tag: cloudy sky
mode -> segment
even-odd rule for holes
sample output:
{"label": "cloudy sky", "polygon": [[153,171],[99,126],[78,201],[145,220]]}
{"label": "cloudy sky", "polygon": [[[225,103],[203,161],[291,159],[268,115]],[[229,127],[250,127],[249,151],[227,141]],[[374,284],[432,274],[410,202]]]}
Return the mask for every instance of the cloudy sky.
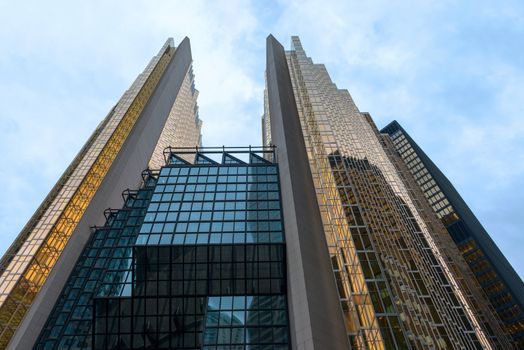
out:
{"label": "cloudy sky", "polygon": [[0,147],[2,159],[0,178],[3,193],[0,197],[0,255],[4,252],[96,126],[169,36],[179,42],[185,35],[191,39],[205,145],[260,145],[260,116],[263,110],[263,81],[266,36],[271,32],[288,48],[291,35],[299,35],[308,54],[317,62],[325,63],[338,87],[349,89],[360,109],[371,113],[380,128],[393,119],[398,120],[453,182],[520,275],[524,277],[524,260],[520,256],[524,247],[523,197],[524,193],[524,85],[524,1],[327,1],[288,0],[284,1],[73,1],[0,1]]}

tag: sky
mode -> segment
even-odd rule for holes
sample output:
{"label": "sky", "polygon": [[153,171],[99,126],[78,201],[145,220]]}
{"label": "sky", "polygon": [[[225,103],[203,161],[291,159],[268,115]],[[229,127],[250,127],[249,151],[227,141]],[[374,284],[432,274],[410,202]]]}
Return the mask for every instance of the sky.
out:
{"label": "sky", "polygon": [[265,39],[270,32],[289,49],[291,35],[299,35],[306,52],[316,63],[324,63],[337,87],[348,89],[360,110],[370,112],[379,128],[396,118],[450,179],[519,274],[524,278],[524,223],[522,219],[524,192],[524,106],[524,2],[517,0],[483,1],[328,1],[289,0],[283,1],[51,1],[0,1],[0,181],[3,193],[0,197],[0,255],[4,252],[98,124],[168,38],[172,36],[177,44],[187,35],[191,42],[203,129],[204,146],[261,144],[260,117],[263,111]]}

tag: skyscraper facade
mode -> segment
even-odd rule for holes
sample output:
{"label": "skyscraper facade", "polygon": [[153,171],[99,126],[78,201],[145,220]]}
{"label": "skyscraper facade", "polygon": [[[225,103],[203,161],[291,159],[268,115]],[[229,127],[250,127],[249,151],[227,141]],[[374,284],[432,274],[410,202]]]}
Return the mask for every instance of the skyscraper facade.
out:
{"label": "skyscraper facade", "polygon": [[285,274],[285,247],[282,221],[277,164],[266,160],[273,157],[274,148],[222,148],[167,148],[165,164],[159,171],[144,171],[144,184],[139,190],[124,192],[124,208],[106,212],[106,225],[95,229],[52,312],[35,348],[40,349],[229,349],[261,348],[268,349],[289,349]]}
{"label": "skyscraper facade", "polygon": [[142,180],[141,172],[149,166],[158,168],[163,157],[163,149],[168,145],[197,146],[200,141],[201,122],[198,118],[196,103],[197,92],[194,88],[189,40],[185,38],[177,48],[170,38],[97,128],[3,257],[0,264],[0,348],[5,348],[9,342],[13,348],[30,348],[21,344],[35,340],[86,242],[91,235],[91,226],[104,223],[103,209],[119,204],[122,191],[127,188],[136,188]]}
{"label": "skyscraper facade", "polygon": [[490,303],[504,323],[505,328],[519,348],[524,348],[524,284],[452,184],[398,122],[394,121],[380,131],[389,135],[396,150],[425,196],[432,209],[445,226],[488,298]]}
{"label": "skyscraper facade", "polygon": [[[292,344],[304,342],[315,348],[338,348],[349,347],[362,349],[431,348],[503,349],[513,347],[501,326],[500,320],[489,305],[478,283],[465,268],[466,263],[442,225],[433,214],[421,204],[425,199],[419,189],[407,175],[411,176],[393,156],[394,147],[380,134],[369,114],[360,112],[347,90],[339,90],[331,80],[324,66],[313,62],[305,53],[298,37],[293,37],[291,50],[287,51],[271,35],[267,42],[266,88],[263,127],[263,140],[276,146],[280,165],[284,220],[289,250],[293,228],[288,227],[288,212],[300,210],[301,204],[287,202],[285,196],[288,185],[315,194],[317,203],[314,208],[305,208],[309,217],[317,215],[321,218],[320,232],[306,234],[298,229],[299,240],[314,239],[327,246],[326,252],[310,251],[306,245],[298,247],[302,258],[330,261],[330,272],[336,283],[323,285],[325,296],[337,294],[339,312],[343,315],[344,330],[331,328],[332,336],[323,338],[317,333],[328,332],[316,323],[324,317],[322,309],[326,299],[318,302],[310,288],[300,289],[300,285],[288,285],[288,295],[291,311],[298,305],[309,312],[309,320],[298,325],[291,323]],[[319,273],[326,273],[325,267],[301,265],[306,284],[312,283]],[[288,251],[288,278],[293,280],[292,257]],[[312,178],[307,187],[299,183],[304,176]],[[293,156],[290,164],[287,168],[283,161]],[[298,157],[307,165],[297,166]],[[304,337],[305,329],[313,335]],[[330,304],[325,307],[330,310],[336,306]],[[289,176],[289,185],[284,178],[285,174]],[[290,314],[291,321],[299,315]]]}
{"label": "skyscraper facade", "polygon": [[298,38],[293,36],[291,50],[286,51],[272,35],[267,38],[266,84],[262,122],[263,147],[202,147],[189,39],[184,39],[176,48],[170,39],[97,129],[1,261],[0,290],[0,349],[184,349],[188,350],[381,349],[511,349],[515,345],[467,262],[433,210],[403,159],[398,154],[394,138],[379,132],[370,115],[359,111],[347,90],[338,90],[323,65],[316,64],[306,55]]}

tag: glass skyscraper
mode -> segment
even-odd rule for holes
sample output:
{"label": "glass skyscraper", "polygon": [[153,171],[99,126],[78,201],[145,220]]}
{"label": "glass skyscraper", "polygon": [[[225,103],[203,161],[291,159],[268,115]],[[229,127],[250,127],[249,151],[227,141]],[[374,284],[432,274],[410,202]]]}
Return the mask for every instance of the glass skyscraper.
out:
{"label": "glass skyscraper", "polygon": [[198,117],[197,98],[191,66],[192,61],[189,39],[185,38],[176,48],[170,38],[99,125],[0,261],[0,348],[6,348],[9,343],[12,348],[29,349],[38,336],[70,273],[84,246],[91,235],[91,226],[104,224],[104,208],[120,206],[122,190],[139,186],[142,181],[141,172],[149,167],[158,169],[163,163],[163,151],[166,146],[199,146],[201,122]]}
{"label": "glass skyscraper", "polygon": [[[280,166],[284,219],[288,249],[288,279],[295,273],[304,275],[305,288],[298,284],[289,284],[288,299],[292,313],[290,319],[297,318],[303,310],[309,311],[309,319],[297,328],[291,323],[292,345],[302,342],[313,348],[402,349],[408,348],[463,349],[506,349],[514,346],[502,324],[448,233],[428,205],[424,196],[401,160],[395,157],[396,149],[386,135],[380,134],[370,115],[359,111],[347,90],[339,90],[331,80],[325,66],[314,63],[306,54],[298,37],[292,37],[291,50],[286,51],[273,36],[267,38],[267,55],[265,105],[262,125],[264,142],[276,146]],[[302,228],[288,227],[290,221],[286,212],[295,210],[297,221],[310,220],[319,233],[310,233],[306,239]],[[314,290],[307,288],[308,283],[313,284],[319,274],[333,275],[335,283],[323,283]],[[294,259],[330,262],[329,266],[307,265],[293,266]],[[298,254],[289,251],[294,228],[301,244],[297,248]],[[312,251],[305,240],[313,240],[326,247],[324,251]],[[315,205],[309,207],[295,198],[308,195],[303,192],[309,192],[309,201],[315,200]],[[295,202],[286,201],[286,191],[292,192]],[[313,336],[306,339],[298,335],[304,333],[304,328]],[[321,323],[326,317],[335,324]],[[293,192],[299,186],[301,193]]]}
{"label": "glass skyscraper", "polygon": [[406,165],[424,194],[435,213],[445,226],[488,298],[491,304],[504,323],[506,329],[520,348],[524,348],[524,284],[512,267],[451,183],[398,122],[394,121],[381,130],[382,133],[387,133],[391,138],[396,150]]}
{"label": "glass skyscraper", "polygon": [[176,349],[199,350],[370,349],[505,349],[518,348],[483,283],[467,254],[463,255],[431,206],[408,166],[398,154],[395,138],[379,132],[370,115],[359,111],[347,90],[337,89],[323,65],[315,64],[305,53],[298,37],[293,37],[291,49],[286,51],[272,35],[267,38],[266,84],[262,125],[262,147],[202,147],[190,46],[187,37],[176,48],[171,38],[103,121],[0,262],[0,349]]}

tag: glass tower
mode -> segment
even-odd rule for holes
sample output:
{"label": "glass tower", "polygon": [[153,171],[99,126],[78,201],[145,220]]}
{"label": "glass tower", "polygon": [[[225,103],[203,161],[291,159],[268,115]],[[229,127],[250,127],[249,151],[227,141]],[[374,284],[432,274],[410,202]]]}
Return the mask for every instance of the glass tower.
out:
{"label": "glass tower", "polygon": [[169,39],[97,128],[0,261],[0,348],[6,348],[9,343],[14,348],[29,348],[38,335],[66,280],[90,234],[90,226],[103,224],[103,209],[119,203],[123,189],[137,187],[142,180],[140,172],[148,167],[158,168],[162,164],[164,148],[169,144],[175,146],[199,146],[201,122],[199,121],[196,103],[197,92],[194,87],[189,39],[185,38],[178,47]]}
{"label": "glass tower", "polygon": [[519,348],[524,348],[524,285],[522,281],[451,183],[397,121],[393,121],[380,131],[390,136],[394,147],[405,164],[433,210],[445,226],[488,298],[492,306],[504,323],[507,331],[512,337]]}
{"label": "glass tower", "polygon": [[165,154],[167,164],[156,172],[144,171],[144,185],[138,191],[124,191],[124,208],[106,211],[107,220],[104,226],[96,228],[75,267],[38,341],[37,349],[289,349],[285,273],[285,252],[277,164],[266,160],[273,157],[273,148],[218,149],[202,148],[167,148]]}
{"label": "glass tower", "polygon": [[[369,114],[360,112],[347,90],[341,90],[332,82],[324,65],[314,63],[306,54],[298,37],[292,37],[291,50],[286,51],[273,36],[267,38],[267,56],[265,104],[263,120],[263,140],[276,146],[281,170],[281,183],[283,194],[289,189],[282,175],[288,175],[291,189],[298,184],[298,176],[311,177],[310,188],[302,187],[316,197],[316,210],[319,214],[326,254],[316,253],[316,258],[330,261],[330,273],[335,283],[318,286],[338,300],[338,313],[342,315],[343,329],[334,330],[329,338],[314,337],[305,340],[297,329],[291,329],[293,345],[303,342],[316,348],[399,349],[416,348],[507,349],[513,346],[502,329],[500,321],[489,305],[478,283],[466,269],[466,263],[442,225],[421,203],[426,200],[393,157],[394,149],[379,132]],[[291,311],[305,296],[310,313],[310,322],[300,326],[315,334],[320,327],[314,322],[323,318],[308,289],[304,292],[290,284],[288,294]],[[286,212],[294,206],[283,197],[284,216],[288,247],[291,243]],[[301,273],[307,278],[318,276],[317,266],[303,266]],[[292,157],[301,157],[305,171]],[[304,245],[301,256],[310,254]],[[293,257],[288,252],[288,264],[292,264]],[[309,208],[310,215],[317,215],[314,208]],[[285,168],[284,161],[289,160],[290,166]],[[288,266],[290,280],[294,276]],[[298,229],[298,237],[305,235]]]}

